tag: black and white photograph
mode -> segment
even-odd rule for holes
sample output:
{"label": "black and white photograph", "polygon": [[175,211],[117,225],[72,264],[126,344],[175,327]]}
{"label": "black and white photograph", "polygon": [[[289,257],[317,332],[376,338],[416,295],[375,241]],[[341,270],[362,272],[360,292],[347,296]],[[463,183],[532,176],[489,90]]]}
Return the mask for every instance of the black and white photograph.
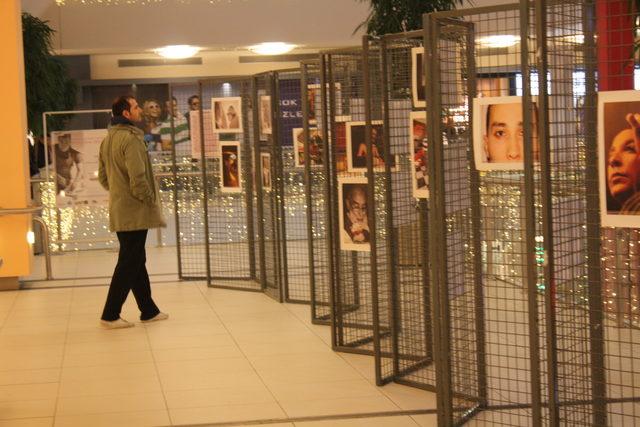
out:
{"label": "black and white photograph", "polygon": [[241,175],[242,167],[240,153],[240,142],[221,142],[221,169],[220,167],[221,174],[220,178],[221,182],[221,192],[234,193],[242,192]]}
{"label": "black and white photograph", "polygon": [[[366,126],[364,121],[346,122],[346,142],[347,168],[349,172],[366,172],[367,168],[367,146],[365,138],[365,132]],[[382,121],[373,121],[371,124],[371,137],[373,161],[373,167],[375,171],[383,171],[385,166],[384,160],[383,143],[384,145],[383,133],[384,127]],[[391,164],[390,166],[393,170],[396,166],[395,156],[391,156]]]}
{"label": "black and white photograph", "polygon": [[[323,141],[318,128],[312,127],[314,128],[309,128],[309,158],[311,167],[322,166],[322,160]],[[304,168],[306,161],[304,150],[304,128],[295,128],[292,130],[294,145],[294,164],[296,168]]]}
{"label": "black and white photograph", "polygon": [[271,96],[260,96],[260,135],[272,135],[272,119],[271,100]]}
{"label": "black and white photograph", "polygon": [[211,103],[213,110],[213,133],[243,133],[242,118],[242,99],[239,97],[225,97],[223,98],[212,98]]}
{"label": "black and white photograph", "polygon": [[424,58],[424,48],[420,47],[411,48],[412,66],[412,94],[413,106],[417,108],[426,106],[425,95],[425,82],[423,58]]}
{"label": "black and white photograph", "polygon": [[422,111],[420,112],[411,112],[409,124],[409,139],[411,158],[410,156],[412,176],[412,193],[415,198],[429,198],[428,175],[427,150],[426,127],[426,113]]}
{"label": "black and white photograph", "polygon": [[340,249],[348,251],[358,251],[369,252],[371,249],[368,210],[368,188],[367,179],[363,177],[345,177],[338,179],[339,195],[339,215],[340,237]]}
{"label": "black and white photograph", "polygon": [[[504,170],[524,170],[524,132],[522,98],[518,96],[507,96],[505,97],[483,97],[474,99],[474,115],[473,119],[474,129],[473,144],[475,165],[477,170],[483,171]],[[539,154],[539,145],[537,135],[537,108],[535,103],[532,122],[534,161],[538,162]]]}
{"label": "black and white photograph", "polygon": [[270,153],[260,153],[261,163],[262,190],[267,191],[272,191],[271,165],[271,157]]}
{"label": "black and white photograph", "polygon": [[599,92],[598,101],[598,134],[599,180],[601,207],[601,221],[603,226],[640,228],[640,91],[612,91],[610,92]]}

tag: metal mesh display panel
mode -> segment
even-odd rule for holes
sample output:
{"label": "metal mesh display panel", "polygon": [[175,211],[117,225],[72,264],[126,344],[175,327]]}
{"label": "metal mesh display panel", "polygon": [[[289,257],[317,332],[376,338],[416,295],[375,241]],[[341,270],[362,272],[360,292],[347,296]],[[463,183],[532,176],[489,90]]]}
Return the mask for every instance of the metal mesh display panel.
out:
{"label": "metal mesh display panel", "polygon": [[[548,229],[552,239],[545,248],[551,260],[545,272],[552,286],[553,326],[547,333],[554,334],[555,370],[549,369],[556,384],[548,393],[559,402],[554,408],[551,404],[548,416],[551,423],[577,425],[635,425],[639,423],[638,396],[640,391],[634,381],[638,374],[638,362],[634,349],[638,336],[633,326],[622,317],[606,318],[605,314],[610,302],[622,299],[633,303],[629,295],[612,294],[609,286],[624,283],[627,275],[633,275],[633,250],[627,251],[628,238],[634,235],[630,228],[600,229],[600,214],[606,214],[609,208],[599,193],[598,169],[605,166],[615,168],[615,156],[598,145],[598,138],[606,140],[608,123],[614,122],[615,116],[607,116],[605,108],[596,120],[596,72],[601,90],[631,88],[633,84],[632,71],[627,65],[633,48],[632,31],[635,14],[631,16],[626,2],[599,1],[596,15],[596,1],[584,0],[564,3],[534,2],[538,42],[541,46],[538,67],[550,81],[550,90],[539,98],[543,112],[540,130],[548,139],[549,153],[545,153],[549,165],[544,175],[547,179]],[[612,230],[619,239],[615,243],[607,240]],[[596,39],[599,50],[608,51],[596,60]],[[585,40],[576,48],[576,34]],[[612,260],[615,266],[613,275],[607,270]],[[605,123],[598,134],[597,121]],[[604,250],[603,266],[600,262],[602,246]],[[596,38],[596,20],[600,20]]]}
{"label": "metal mesh display panel", "polygon": [[432,362],[430,299],[428,272],[428,258],[427,201],[428,193],[424,147],[426,124],[426,113],[423,106],[414,105],[412,93],[412,55],[423,46],[423,31],[416,32],[385,36],[378,42],[382,57],[381,96],[383,102],[385,153],[390,160],[388,170],[383,174],[374,174],[374,178],[384,189],[386,219],[383,231],[377,239],[385,241],[389,286],[378,286],[378,322],[391,330],[392,334],[379,336],[377,356],[377,378],[380,383],[393,379],[406,384],[435,390],[435,371]]}
{"label": "metal mesh display panel", "polygon": [[[307,229],[310,301],[312,323],[329,324],[330,320],[330,309],[329,288],[331,284],[331,276],[328,266],[327,238],[328,226],[326,219],[327,200],[326,193],[327,176],[324,167],[306,162],[304,166],[305,174],[305,189],[307,212]],[[328,110],[326,91],[320,85],[321,70],[319,60],[301,62],[301,89],[303,94],[302,99],[309,101],[302,104],[303,122],[303,129],[305,136],[304,154],[305,158],[310,158],[310,140],[311,132],[315,127],[315,135],[319,136],[324,143],[328,140],[329,130],[326,125],[326,114]],[[324,160],[324,154],[322,150],[320,159]],[[313,106],[308,105],[313,99]]]}
{"label": "metal mesh display panel", "polygon": [[[313,169],[321,168],[321,158],[317,152],[321,149],[321,142],[317,137],[317,130],[310,136],[305,130],[301,104],[307,101],[302,95],[307,93],[301,84],[301,72],[299,68],[294,70],[281,70],[276,72],[277,93],[279,94],[280,123],[279,136],[279,143],[281,155],[283,195],[282,193],[283,214],[280,226],[282,238],[283,281],[284,300],[291,303],[309,303],[311,298],[310,292],[309,261],[309,242],[307,238],[307,215],[305,181],[306,163],[313,163]],[[305,139],[313,138],[312,143],[319,147],[310,159],[304,150]],[[292,108],[295,100],[297,102],[296,109]]]}
{"label": "metal mesh display panel", "polygon": [[[341,351],[373,354],[374,323],[372,281],[372,250],[375,245],[375,221],[384,216],[384,212],[373,207],[376,197],[372,188],[373,181],[367,180],[366,165],[362,163],[366,153],[361,148],[367,144],[367,134],[365,93],[367,89],[364,80],[364,57],[361,47],[324,53],[322,60],[326,69],[322,74],[320,86],[325,88],[329,103],[328,120],[331,138],[326,151],[325,172],[329,179],[330,200],[327,204],[327,218],[331,231],[327,242],[331,250],[329,269],[333,274],[333,286],[330,297],[332,304],[332,341],[335,349]],[[360,158],[358,168],[352,167],[349,160],[349,134],[351,128],[358,128],[359,136],[354,141],[353,158],[359,151]],[[358,212],[358,226],[350,225],[346,206],[348,202]],[[358,192],[358,203],[345,201],[354,197]],[[377,106],[377,113],[379,118],[381,109]]]}
{"label": "metal mesh display panel", "polygon": [[210,286],[256,291],[262,290],[256,278],[255,235],[253,229],[253,166],[252,149],[253,143],[252,78],[231,77],[200,81],[201,110],[200,115],[200,152],[202,172],[205,177],[204,195],[207,201],[204,211],[206,220],[205,233],[207,237],[208,273],[207,278]]}
{"label": "metal mesh display panel", "polygon": [[283,189],[281,153],[278,142],[279,134],[279,124],[277,118],[280,112],[274,73],[270,72],[254,76],[255,94],[255,103],[260,103],[263,96],[263,101],[269,103],[271,111],[271,134],[261,134],[259,127],[256,133],[258,137],[254,144],[255,156],[259,166],[255,171],[256,189],[255,201],[257,218],[256,237],[259,248],[260,267],[259,272],[263,290],[270,296],[278,301],[282,300],[281,281],[284,273],[281,243],[281,232],[280,225],[283,214],[282,203],[282,193]]}
{"label": "metal mesh display panel", "polygon": [[[161,187],[171,187],[174,208],[179,278],[190,280],[202,280],[207,277],[206,244],[204,225],[204,196],[199,139],[200,128],[198,120],[200,111],[199,87],[197,83],[191,84],[170,84],[170,99],[176,99],[176,114],[169,118],[171,126],[171,135],[161,135],[166,139],[163,148],[164,154],[170,153],[169,166],[163,166]],[[190,119],[194,113],[193,121]]]}

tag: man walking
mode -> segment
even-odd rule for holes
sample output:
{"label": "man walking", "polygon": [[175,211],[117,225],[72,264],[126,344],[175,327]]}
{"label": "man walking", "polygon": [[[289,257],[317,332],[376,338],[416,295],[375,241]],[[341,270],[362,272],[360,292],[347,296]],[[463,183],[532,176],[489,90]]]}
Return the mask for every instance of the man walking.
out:
{"label": "man walking", "polygon": [[120,245],[118,260],[111,282],[101,321],[102,326],[108,329],[125,328],[135,326],[120,317],[121,309],[131,289],[141,312],[141,322],[148,322],[168,319],[168,314],[160,312],[152,298],[149,278],[145,264],[146,260],[145,245],[148,229],[167,226],[161,212],[159,196],[152,173],[151,165],[143,138],[145,134],[133,124],[141,121],[142,111],[134,97],[120,96],[112,105],[112,119],[108,134],[101,144],[99,158],[99,182],[109,193],[109,213],[110,231],[116,232]]}

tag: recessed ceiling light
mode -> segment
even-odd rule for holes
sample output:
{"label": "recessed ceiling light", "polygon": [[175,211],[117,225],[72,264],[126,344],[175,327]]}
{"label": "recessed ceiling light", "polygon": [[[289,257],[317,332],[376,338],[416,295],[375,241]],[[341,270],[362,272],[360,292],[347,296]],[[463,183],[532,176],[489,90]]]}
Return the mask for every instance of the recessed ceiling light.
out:
{"label": "recessed ceiling light", "polygon": [[493,48],[502,48],[514,46],[516,44],[520,41],[520,37],[513,35],[494,35],[481,38],[477,42],[484,47]]}
{"label": "recessed ceiling light", "polygon": [[194,46],[186,45],[169,45],[155,50],[155,53],[165,58],[172,59],[179,59],[192,57],[200,51],[200,48]]}
{"label": "recessed ceiling light", "polygon": [[282,42],[267,42],[247,47],[249,50],[257,54],[264,55],[278,55],[290,52],[292,50],[296,47],[296,45]]}

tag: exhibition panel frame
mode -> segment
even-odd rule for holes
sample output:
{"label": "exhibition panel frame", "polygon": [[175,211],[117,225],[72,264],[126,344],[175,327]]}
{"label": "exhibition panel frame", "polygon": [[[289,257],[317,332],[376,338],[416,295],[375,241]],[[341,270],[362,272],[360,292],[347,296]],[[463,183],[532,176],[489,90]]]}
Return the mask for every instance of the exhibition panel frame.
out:
{"label": "exhibition panel frame", "polygon": [[249,77],[220,77],[199,81],[200,111],[200,149],[204,204],[204,228],[206,243],[205,247],[207,274],[206,278],[209,286],[249,291],[262,291],[261,283],[257,280],[253,207],[253,146],[254,142],[253,91],[253,80]]}
{"label": "exhibition panel frame", "polygon": [[[426,114],[424,102],[423,83],[418,97],[418,82],[414,78],[421,65],[416,63],[416,57],[423,58],[423,31],[386,35],[380,38],[365,38],[365,53],[369,53],[371,48],[380,55],[380,93],[370,97],[382,99],[382,146],[377,150],[372,140],[371,155],[380,150],[384,160],[384,171],[372,174],[375,188],[382,193],[381,202],[387,214],[378,226],[384,231],[377,234],[378,246],[383,245],[385,266],[378,266],[377,282],[374,286],[378,331],[389,330],[390,334],[378,333],[375,337],[376,377],[378,385],[393,380],[400,383],[435,391],[435,374],[433,365],[431,308],[429,278],[428,231],[428,199],[429,195],[426,148]],[[372,168],[381,161],[372,157]],[[364,72],[372,75],[370,66]],[[377,259],[381,259],[378,251]]]}
{"label": "exhibition panel frame", "polygon": [[[370,145],[371,117],[368,102],[371,89],[377,85],[379,97],[379,71],[369,84],[366,68],[379,69],[379,56],[365,55],[362,46],[321,52],[321,81],[322,107],[327,114],[325,118],[329,132],[329,141],[323,154],[328,198],[326,222],[330,231],[327,235],[328,266],[332,276],[332,284],[329,294],[331,305],[332,347],[338,351],[374,355],[374,335],[378,333],[389,334],[389,330],[373,332],[377,327],[374,300],[377,296],[374,288],[378,272],[376,254],[376,221],[385,220],[384,205],[376,206],[383,194],[380,190],[374,195],[373,180],[369,179],[371,172],[371,160],[368,156]],[[352,142],[358,158],[356,164],[352,161],[356,156],[349,153]],[[382,110],[378,106],[376,113],[378,118]],[[351,130],[356,136],[352,141]]]}
{"label": "exhibition panel frame", "polygon": [[281,182],[281,195],[282,213],[279,220],[281,249],[283,262],[282,277],[283,298],[285,302],[308,304],[311,299],[311,292],[309,266],[309,243],[307,237],[307,204],[305,180],[306,165],[311,162],[317,163],[321,158],[315,152],[311,159],[304,150],[305,142],[309,138],[309,134],[305,133],[303,107],[308,102],[306,90],[302,86],[302,74],[300,68],[274,71],[276,88],[277,118],[279,128],[278,141],[280,155],[277,179]]}
{"label": "exhibition panel frame", "polygon": [[[207,266],[206,236],[204,214],[204,191],[202,166],[206,160],[201,145],[199,119],[201,112],[201,107],[196,109],[188,111],[182,116],[170,116],[171,131],[170,138],[171,168],[170,172],[163,172],[163,177],[168,175],[172,178],[173,200],[175,216],[176,244],[178,263],[178,275],[181,280],[206,280],[208,271]],[[200,90],[198,82],[179,84],[169,84],[169,100],[176,99],[179,105],[189,105],[194,96],[199,96]],[[189,139],[185,139],[184,124],[187,125]],[[163,139],[167,136],[161,134],[161,144]]]}
{"label": "exhibition panel frame", "polygon": [[[320,324],[329,325],[331,318],[331,308],[330,291],[332,276],[329,266],[327,244],[328,240],[327,235],[329,231],[326,213],[328,197],[327,175],[324,167],[307,162],[304,164],[305,176],[305,184],[307,227],[310,302],[311,310],[311,319],[314,324]],[[320,84],[323,70],[319,59],[301,62],[301,87],[302,99],[308,100],[302,104],[304,142],[304,157],[309,160],[311,151],[310,143],[312,132],[322,141],[320,146],[321,160],[325,159],[323,152],[327,150],[327,144],[330,130],[326,124],[326,119],[328,111],[326,88]]]}

